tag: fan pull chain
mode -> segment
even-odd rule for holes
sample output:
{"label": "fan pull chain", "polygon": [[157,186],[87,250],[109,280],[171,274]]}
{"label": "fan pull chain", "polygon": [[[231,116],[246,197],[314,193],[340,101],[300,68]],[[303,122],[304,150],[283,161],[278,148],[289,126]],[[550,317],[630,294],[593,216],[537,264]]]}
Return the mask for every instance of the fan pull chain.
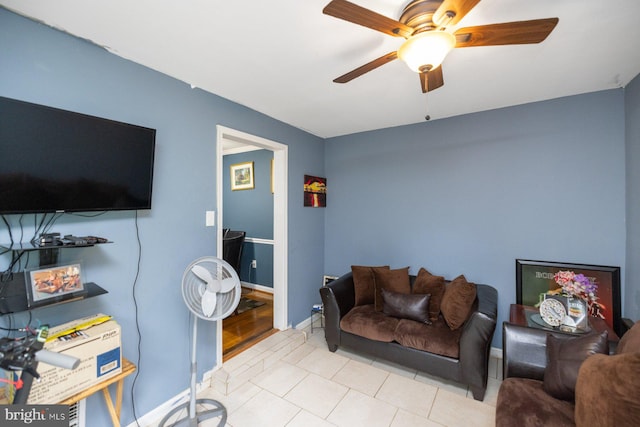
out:
{"label": "fan pull chain", "polygon": [[[426,113],[427,113],[424,120],[429,121],[431,117],[430,116],[428,113],[429,108],[428,101],[428,90],[425,94],[425,99]],[[429,75],[425,76],[427,80],[427,89],[428,87],[428,76]]]}

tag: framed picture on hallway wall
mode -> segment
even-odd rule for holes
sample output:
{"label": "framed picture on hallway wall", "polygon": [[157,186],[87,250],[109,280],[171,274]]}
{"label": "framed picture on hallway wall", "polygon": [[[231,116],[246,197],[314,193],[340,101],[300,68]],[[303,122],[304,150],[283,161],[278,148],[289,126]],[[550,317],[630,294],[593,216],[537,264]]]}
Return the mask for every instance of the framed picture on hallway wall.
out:
{"label": "framed picture on hallway wall", "polygon": [[253,189],[255,188],[254,177],[254,162],[245,162],[236,164],[230,166],[231,182],[231,191]]}

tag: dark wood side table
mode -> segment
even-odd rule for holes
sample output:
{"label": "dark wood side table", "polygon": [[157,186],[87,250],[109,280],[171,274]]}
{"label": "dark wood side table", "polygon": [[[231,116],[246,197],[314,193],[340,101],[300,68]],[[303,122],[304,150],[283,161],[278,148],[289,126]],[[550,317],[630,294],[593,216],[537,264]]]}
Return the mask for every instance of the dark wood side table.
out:
{"label": "dark wood side table", "polygon": [[[516,325],[540,329],[542,331],[547,331],[557,333],[564,333],[578,336],[581,334],[573,334],[555,329],[551,327],[547,328],[543,327],[531,322],[529,319],[532,314],[538,313],[538,309],[534,307],[517,304],[510,304],[510,311],[509,322]],[[606,329],[608,333],[608,339],[610,343],[616,343],[619,341],[619,337],[611,327],[602,319],[594,317],[589,317],[589,323],[592,329],[601,334]]]}

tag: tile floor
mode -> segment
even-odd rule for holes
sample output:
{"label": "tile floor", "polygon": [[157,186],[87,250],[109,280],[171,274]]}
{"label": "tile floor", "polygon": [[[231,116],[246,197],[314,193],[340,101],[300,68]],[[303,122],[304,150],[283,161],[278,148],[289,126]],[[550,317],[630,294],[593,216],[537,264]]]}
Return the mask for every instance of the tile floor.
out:
{"label": "tile floor", "polygon": [[[475,401],[465,386],[439,379],[423,373],[340,349],[333,354],[327,350],[323,329],[314,327],[314,332],[293,329],[277,333],[228,361],[214,374],[211,386],[198,394],[198,398],[210,398],[220,402],[228,409],[227,427],[285,426],[290,427],[340,426],[349,427],[365,426],[370,427],[384,426],[397,427],[422,426],[429,427],[444,426],[495,426],[495,402],[501,376],[501,360],[491,358],[489,383],[484,402]],[[205,427],[218,426],[218,419],[211,419],[199,424]]]}

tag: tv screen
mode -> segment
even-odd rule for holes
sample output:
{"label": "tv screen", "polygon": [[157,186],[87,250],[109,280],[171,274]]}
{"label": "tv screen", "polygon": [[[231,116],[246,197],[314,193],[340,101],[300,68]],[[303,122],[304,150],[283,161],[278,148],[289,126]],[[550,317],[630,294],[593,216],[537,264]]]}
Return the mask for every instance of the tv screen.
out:
{"label": "tv screen", "polygon": [[148,128],[30,103],[0,96],[0,214],[6,214],[150,209],[152,188],[155,139],[155,129]]}

